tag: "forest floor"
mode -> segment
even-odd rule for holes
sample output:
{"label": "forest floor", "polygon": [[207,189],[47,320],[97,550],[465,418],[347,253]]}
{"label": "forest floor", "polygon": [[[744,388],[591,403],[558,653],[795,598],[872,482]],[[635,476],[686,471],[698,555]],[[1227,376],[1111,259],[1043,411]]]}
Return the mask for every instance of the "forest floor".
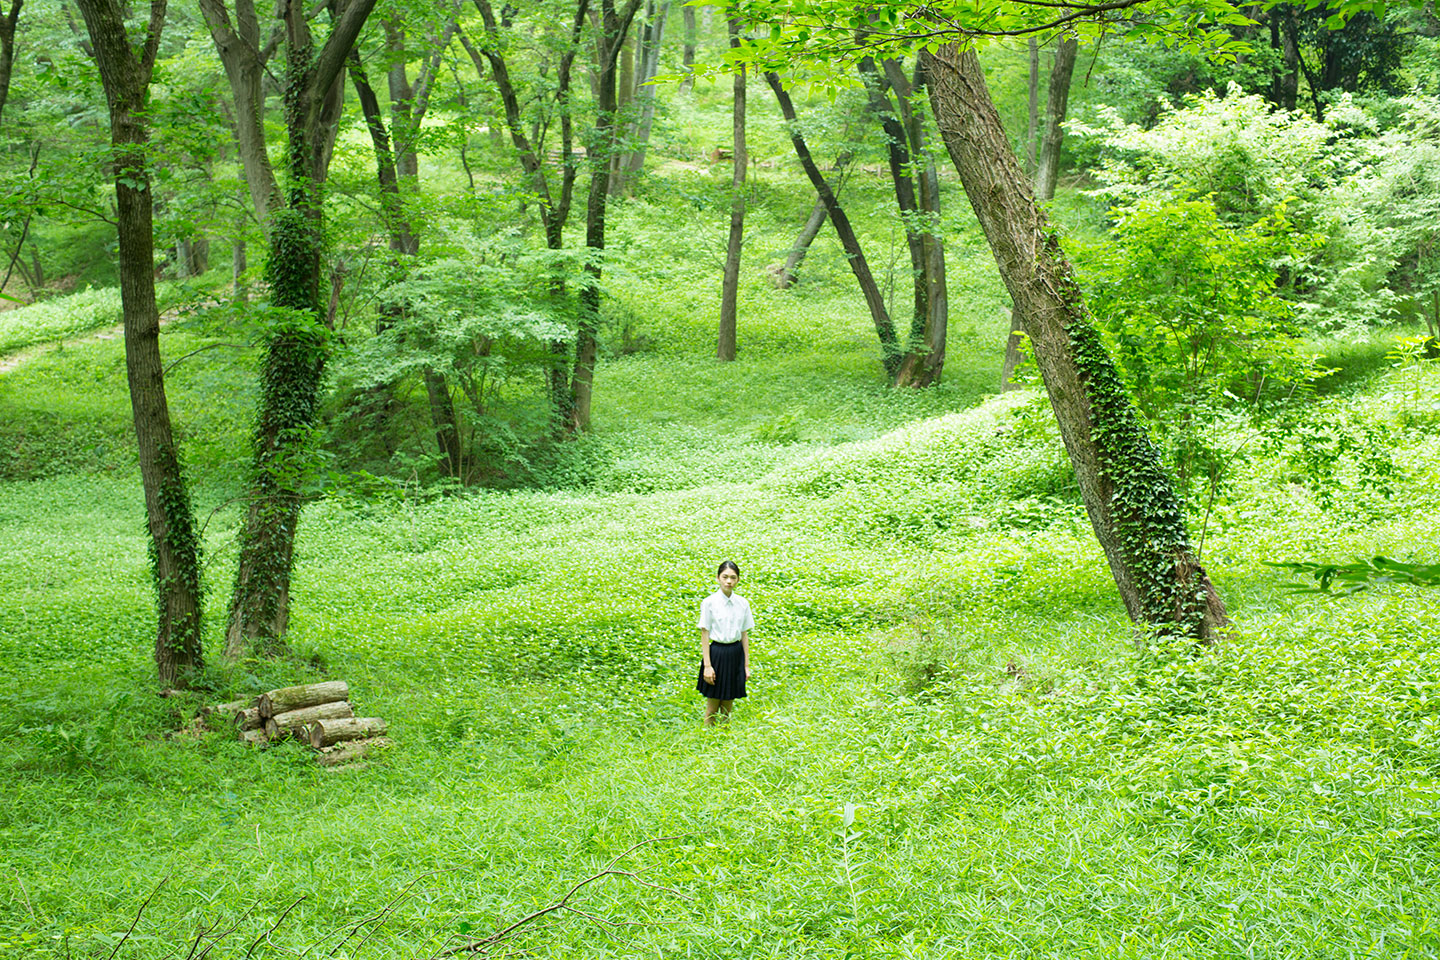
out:
{"label": "forest floor", "polygon": [[[1206,515],[1205,560],[1237,621],[1232,639],[1203,655],[1138,648],[1069,483],[1053,424],[1035,393],[986,396],[1003,331],[997,309],[956,337],[949,386],[922,394],[890,392],[880,381],[861,317],[841,320],[834,340],[754,345],[732,366],[695,356],[634,354],[603,365],[587,486],[432,497],[397,488],[342,488],[307,508],[298,547],[290,659],[213,669],[193,702],[153,696],[152,612],[139,485],[122,451],[61,455],[32,437],[46,428],[119,446],[125,420],[122,344],[89,337],[0,375],[0,405],[32,448],[7,469],[49,463],[0,491],[0,765],[6,784],[0,811],[0,953],[37,956],[173,956],[235,928],[209,955],[429,957],[546,907],[620,855],[615,874],[586,885],[566,909],[519,930],[507,949],[538,956],[964,957],[1435,956],[1440,949],[1440,600],[1433,591],[1387,586],[1341,601],[1291,597],[1268,560],[1437,555],[1440,376],[1427,366],[1371,374],[1331,403],[1337,419],[1386,425],[1399,478],[1390,497],[1363,488],[1344,462],[1333,480],[1342,495],[1323,502],[1281,451],[1250,459]],[[389,719],[396,744],[382,759],[354,769],[321,770],[298,745],[251,752],[222,732],[172,738],[201,701],[325,677],[349,680],[359,709]],[[719,559],[737,559],[757,618],[753,690],[728,727],[699,726],[693,618]],[[244,376],[244,359],[213,350],[179,368],[172,388],[192,463],[218,463],[209,430],[237,449],[247,396],[218,399]],[[232,476],[211,471],[197,480],[198,511],[207,521],[208,630],[217,641],[238,519]],[[168,355],[191,351],[206,334],[174,324],[164,333]]]}

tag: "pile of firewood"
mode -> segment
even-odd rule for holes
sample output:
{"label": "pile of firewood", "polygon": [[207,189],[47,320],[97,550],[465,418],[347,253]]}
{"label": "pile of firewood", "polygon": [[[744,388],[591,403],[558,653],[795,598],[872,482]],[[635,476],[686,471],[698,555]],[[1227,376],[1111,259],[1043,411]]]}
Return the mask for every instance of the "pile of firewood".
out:
{"label": "pile of firewood", "polygon": [[359,759],[390,743],[385,736],[387,725],[380,717],[355,717],[349,698],[349,689],[346,681],[327,681],[272,690],[252,698],[207,707],[203,713],[222,717],[235,724],[240,740],[259,748],[281,739],[297,739],[318,751],[320,765],[331,766]]}

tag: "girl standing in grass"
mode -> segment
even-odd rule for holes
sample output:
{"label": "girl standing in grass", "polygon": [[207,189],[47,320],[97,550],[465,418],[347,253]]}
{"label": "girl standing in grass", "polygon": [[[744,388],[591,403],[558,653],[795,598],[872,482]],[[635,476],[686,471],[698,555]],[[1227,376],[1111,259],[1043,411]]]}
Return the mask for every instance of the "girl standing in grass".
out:
{"label": "girl standing in grass", "polygon": [[728,719],[735,700],[746,696],[746,681],[750,674],[748,647],[748,632],[755,625],[748,601],[733,591],[740,574],[737,564],[728,560],[720,564],[716,574],[719,588],[702,602],[698,623],[700,631],[702,660],[696,690],[706,698],[705,724],[714,725],[717,714]]}

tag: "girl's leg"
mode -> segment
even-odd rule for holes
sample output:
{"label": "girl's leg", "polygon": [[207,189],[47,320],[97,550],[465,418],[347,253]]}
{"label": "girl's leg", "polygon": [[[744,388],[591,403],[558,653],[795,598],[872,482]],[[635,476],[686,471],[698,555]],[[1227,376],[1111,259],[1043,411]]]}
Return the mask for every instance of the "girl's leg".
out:
{"label": "girl's leg", "polygon": [[733,708],[734,700],[723,700],[718,702],[719,706],[719,714],[722,719],[729,719]]}
{"label": "girl's leg", "polygon": [[704,722],[707,726],[714,725],[717,711],[720,708],[722,701],[712,698],[707,698],[705,702],[706,705]]}

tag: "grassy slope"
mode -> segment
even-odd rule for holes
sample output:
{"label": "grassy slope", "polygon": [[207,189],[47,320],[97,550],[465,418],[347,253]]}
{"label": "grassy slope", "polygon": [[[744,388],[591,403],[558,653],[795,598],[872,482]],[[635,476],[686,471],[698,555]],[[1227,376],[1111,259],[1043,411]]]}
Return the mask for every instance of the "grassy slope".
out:
{"label": "grassy slope", "polygon": [[[240,929],[210,955],[324,956],[358,923],[401,897],[368,943],[362,930],[337,956],[427,957],[447,935],[493,929],[552,900],[636,841],[665,835],[627,860],[689,900],[614,877],[586,889],[585,910],[642,924],[615,928],[572,915],[522,941],[539,956],[1427,956],[1436,953],[1437,654],[1440,602],[1432,592],[1392,589],[1329,605],[1287,599],[1261,559],[1298,556],[1435,556],[1439,449],[1428,420],[1394,435],[1406,479],[1392,502],[1357,492],[1326,514],[1279,459],[1258,459],[1210,520],[1206,559],[1238,619],[1235,640],[1202,658],[1135,653],[1100,555],[1066,492],[1053,432],[1025,397],[980,403],[995,374],[1004,322],[990,269],[963,234],[954,239],[957,316],[944,389],[895,395],[879,384],[872,338],[834,246],[817,248],[804,293],[776,295],[752,277],[740,362],[720,369],[704,358],[715,279],[673,267],[685,251],[621,262],[617,299],[643,321],[653,352],[608,362],[598,381],[596,450],[607,467],[592,490],[479,494],[436,502],[335,498],[308,509],[301,533],[292,640],[307,663],[249,664],[213,679],[233,693],[311,677],[347,677],[363,710],[389,719],[399,744],[379,764],[321,772],[296,748],[250,753],[222,735],[166,739],[189,706],[149,694],[151,609],[118,342],[99,342],[45,355],[0,378],[0,407],[29,452],[0,496],[0,765],[6,784],[0,811],[0,951],[21,955],[107,955],[159,880],[167,877],[122,954],[161,958],[217,919]],[[242,448],[247,354],[212,349],[179,366],[171,390],[208,515],[211,631],[217,630],[233,560],[232,462]],[[720,556],[739,559],[758,615],[754,693],[730,727],[706,733],[696,723],[692,616]],[[1374,421],[1436,406],[1440,381],[1433,375],[1377,383],[1351,406]],[[758,236],[779,250],[797,213],[780,202]],[[667,207],[626,206],[629,231],[658,233]],[[201,330],[166,331],[169,357],[211,342]],[[307,896],[268,940],[260,936],[301,894]]]}

